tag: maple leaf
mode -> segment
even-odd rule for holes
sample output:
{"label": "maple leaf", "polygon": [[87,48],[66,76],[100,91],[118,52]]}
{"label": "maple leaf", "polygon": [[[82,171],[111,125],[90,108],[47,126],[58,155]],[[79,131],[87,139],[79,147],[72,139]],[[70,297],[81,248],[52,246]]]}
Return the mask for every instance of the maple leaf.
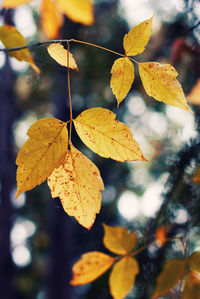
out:
{"label": "maple leaf", "polygon": [[[26,46],[26,41],[22,34],[16,29],[16,27],[9,25],[2,25],[4,26],[0,26],[0,39],[7,49],[8,48],[13,48]],[[9,55],[16,58],[17,60],[22,61],[27,61],[32,68],[38,73],[40,73],[40,72],[39,68],[35,65],[32,57],[28,49],[23,49],[21,50],[8,52]]]}
{"label": "maple leaf", "polygon": [[31,189],[45,181],[50,175],[53,172],[54,168],[58,167],[63,161],[67,152],[68,142],[68,134],[66,124],[59,120],[54,118],[45,118],[35,122],[28,130],[27,134],[29,138],[22,147],[17,157],[16,162],[18,166],[17,173],[17,191],[16,198],[22,193]]}
{"label": "maple leaf", "polygon": [[132,251],[135,247],[137,243],[137,238],[135,233],[134,232],[130,233],[128,231],[125,227],[114,227],[104,224],[104,235],[103,242],[106,248],[112,252],[116,253],[117,254],[124,255]]}
{"label": "maple leaf", "polygon": [[90,229],[94,222],[97,213],[99,213],[101,205],[101,197],[100,190],[104,189],[103,181],[102,180],[98,168],[86,157],[72,145],[71,145],[69,150],[62,165],[53,171],[51,175],[48,179],[48,184],[51,190],[52,197],[60,197],[63,207],[67,214],[74,216],[81,225],[89,229]]}
{"label": "maple leaf", "polygon": [[187,97],[188,100],[191,104],[196,105],[200,105],[200,79],[198,79],[196,83]]}
{"label": "maple leaf", "polygon": [[63,17],[61,13],[60,13],[52,0],[42,0],[41,3],[40,12],[41,10],[41,18],[42,26],[43,30],[48,38],[50,39],[54,39],[58,34],[60,28],[63,23]]}
{"label": "maple leaf", "polygon": [[107,271],[112,265],[115,262],[116,258],[114,258],[106,254],[99,252],[89,252],[87,253],[82,255],[81,259],[73,265],[72,272],[73,270],[73,278],[70,283],[72,285],[79,285],[86,284],[93,281]]}
{"label": "maple leaf", "polygon": [[2,7],[5,8],[15,8],[20,5],[29,3],[29,2],[33,0],[3,0],[3,2]]}
{"label": "maple leaf", "polygon": [[124,49],[127,56],[134,56],[139,54],[143,52],[145,48],[145,47],[149,40],[152,32],[152,25],[154,14],[151,18],[146,20],[138,25],[134,26],[129,32],[128,34],[125,34],[123,42]]}
{"label": "maple leaf", "polygon": [[186,264],[185,260],[183,259],[174,258],[166,262],[165,263],[162,271],[158,277],[157,280],[156,288],[152,298],[154,299],[158,297],[162,296],[168,293],[171,289],[177,285],[179,281],[183,278],[185,270]]}
{"label": "maple leaf", "polygon": [[126,96],[130,89],[134,80],[134,66],[132,62],[126,57],[116,59],[112,67],[111,72],[112,75],[110,85],[112,89],[113,93],[116,97],[118,102],[118,106],[123,100]]}
{"label": "maple leaf", "polygon": [[77,118],[73,120],[76,130],[79,136],[86,145],[93,151],[103,157],[107,158],[111,158],[115,160],[123,162],[127,160],[132,161],[137,160],[148,161],[144,157],[141,150],[139,146],[133,137],[132,133],[126,125],[116,120],[115,119],[116,115],[107,109],[101,108],[92,108],[86,110],[79,114]]}
{"label": "maple leaf", "polygon": [[85,25],[91,25],[94,23],[93,6],[92,2],[89,0],[72,0],[68,1],[64,0],[55,0],[56,5],[57,5],[64,14],[73,21],[81,23]]}
{"label": "maple leaf", "polygon": [[[48,52],[51,57],[58,63],[63,66],[68,67],[67,56],[68,50],[64,49],[63,45],[57,43],[53,43],[47,47]],[[78,68],[76,63],[74,59],[72,54],[69,51],[69,68],[73,69],[78,70]]]}
{"label": "maple leaf", "polygon": [[145,89],[148,95],[151,96],[157,100],[173,106],[175,106],[186,110],[192,112],[188,106],[182,88],[180,84],[176,78],[178,75],[174,67],[168,64],[162,64],[155,62],[146,62],[144,63],[139,63],[139,71],[142,82]]}
{"label": "maple leaf", "polygon": [[139,272],[139,267],[138,265],[137,260],[130,256],[126,256],[122,258],[114,265],[109,278],[109,283],[111,295],[116,299],[120,299],[124,298],[134,285],[136,276]]}

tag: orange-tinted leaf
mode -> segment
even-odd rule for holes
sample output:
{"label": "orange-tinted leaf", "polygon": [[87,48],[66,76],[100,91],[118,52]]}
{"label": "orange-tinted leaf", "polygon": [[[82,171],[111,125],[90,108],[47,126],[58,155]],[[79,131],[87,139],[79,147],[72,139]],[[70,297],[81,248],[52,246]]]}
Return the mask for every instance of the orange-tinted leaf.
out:
{"label": "orange-tinted leaf", "polygon": [[184,275],[186,263],[184,262],[186,261],[176,258],[170,260],[165,263],[162,271],[158,277],[155,291],[152,298],[156,298],[163,295],[167,294],[172,288],[176,286],[183,277]]}
{"label": "orange-tinted leaf", "polygon": [[194,271],[196,271],[200,273],[200,251],[195,251],[197,252],[193,252],[193,254],[189,257],[188,261],[190,268]]}
{"label": "orange-tinted leaf", "polygon": [[189,102],[192,104],[196,105],[200,105],[200,79],[198,79],[196,83],[187,97]]}
{"label": "orange-tinted leaf", "polygon": [[49,39],[53,39],[57,37],[59,30],[63,22],[63,17],[61,13],[60,13],[52,0],[42,0],[41,5],[41,17],[42,27],[46,35]]}
{"label": "orange-tinted leaf", "polygon": [[98,168],[86,157],[79,151],[71,145],[64,162],[61,166],[54,170],[50,177],[48,179],[48,184],[51,190],[52,197],[60,197],[61,202],[66,213],[70,215],[70,216],[74,216],[81,225],[89,229],[90,229],[94,222],[97,213],[99,213],[101,205],[101,197],[100,190],[104,189],[103,181],[102,180]]}
{"label": "orange-tinted leaf", "polygon": [[133,137],[132,133],[126,125],[116,120],[115,119],[116,115],[107,109],[99,108],[92,108],[84,111],[74,120],[74,124],[77,132],[79,136],[86,145],[92,150],[96,153],[106,158],[111,158],[115,160],[123,162],[128,160],[131,161],[137,160],[146,161],[141,150],[139,146]]}
{"label": "orange-tinted leaf", "polygon": [[155,240],[156,238],[156,243],[158,246],[162,246],[166,243],[167,237],[166,238],[167,231],[167,227],[161,227],[156,230],[156,234],[155,238],[156,236]]}
{"label": "orange-tinted leaf", "polygon": [[[14,26],[8,25],[4,25],[0,27],[0,39],[7,49],[8,48],[13,48],[25,46],[27,45],[25,38],[21,34]],[[8,52],[9,55],[16,58],[17,60],[22,61],[27,61],[32,68],[38,73],[40,73],[40,72],[39,68],[35,65],[31,55],[28,49],[23,49],[21,50]]]}
{"label": "orange-tinted leaf", "polygon": [[54,118],[44,118],[34,123],[29,129],[27,133],[29,138],[22,147],[17,157],[16,162],[18,166],[17,173],[17,197],[22,193],[31,189],[45,181],[53,171],[57,167],[62,163],[65,157],[67,151],[68,143],[68,134],[66,124],[59,120]]}
{"label": "orange-tinted leaf", "polygon": [[200,298],[200,278],[198,274],[196,272],[190,271],[187,275],[185,279],[183,292],[182,297],[182,299],[196,299]]}
{"label": "orange-tinted leaf", "polygon": [[55,0],[55,2],[60,8],[63,13],[65,13],[68,18],[75,22],[77,22],[81,23],[85,25],[91,25],[94,23],[93,6],[92,2],[89,0],[72,0],[68,1],[64,0]]}
{"label": "orange-tinted leaf", "polygon": [[137,238],[134,232],[130,233],[128,231],[125,227],[114,227],[104,224],[104,237],[103,242],[106,248],[111,251],[117,254],[123,255],[128,253],[132,251],[136,245],[137,243]]}
{"label": "orange-tinted leaf", "polygon": [[136,276],[139,272],[139,267],[136,259],[135,259],[130,256],[126,256],[122,258],[114,265],[114,266],[110,275],[109,280],[110,292],[114,299],[120,299],[125,298],[125,297],[134,285]]}
{"label": "orange-tinted leaf", "polygon": [[197,184],[200,184],[200,167],[199,165],[195,171],[193,178],[193,182]]}
{"label": "orange-tinted leaf", "polygon": [[14,8],[20,5],[29,3],[31,0],[3,0],[3,4],[2,7],[5,8]]}
{"label": "orange-tinted leaf", "polygon": [[124,57],[122,58],[116,59],[112,67],[111,72],[112,76],[111,77],[110,85],[112,89],[113,93],[116,97],[117,98],[118,106],[123,100],[126,96],[130,89],[134,80],[134,66],[132,62],[130,61],[128,57]]}
{"label": "orange-tinted leaf", "polygon": [[79,261],[74,264],[72,269],[73,273],[73,277],[70,283],[70,284],[75,285],[82,285],[91,282],[100,276],[104,273],[112,266],[115,261],[115,258],[100,252],[91,252],[84,254]]}
{"label": "orange-tinted leaf", "polygon": [[[50,56],[58,63],[63,66],[68,67],[68,63],[67,56],[68,51],[65,49],[64,49],[63,45],[56,43],[52,43],[47,49]],[[69,68],[73,69],[78,70],[77,65],[74,59],[72,54],[69,51]]]}
{"label": "orange-tinted leaf", "polygon": [[176,78],[178,74],[173,66],[166,64],[162,64],[155,62],[147,62],[139,64],[139,71],[142,81],[145,90],[149,96],[151,96],[157,100],[173,106],[175,106],[188,111],[192,112],[188,106],[184,93],[180,84]]}

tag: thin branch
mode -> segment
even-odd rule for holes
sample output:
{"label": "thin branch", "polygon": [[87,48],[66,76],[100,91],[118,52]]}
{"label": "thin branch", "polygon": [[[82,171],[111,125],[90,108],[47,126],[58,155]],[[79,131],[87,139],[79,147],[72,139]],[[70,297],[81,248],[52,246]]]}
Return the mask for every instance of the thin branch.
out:
{"label": "thin branch", "polygon": [[68,97],[69,101],[70,113],[70,126],[69,141],[70,146],[71,144],[71,137],[73,116],[72,115],[72,105],[71,96],[70,81],[70,76],[69,61],[69,57],[70,45],[68,40],[67,42],[67,51],[68,49],[67,54],[67,73],[68,89]]}

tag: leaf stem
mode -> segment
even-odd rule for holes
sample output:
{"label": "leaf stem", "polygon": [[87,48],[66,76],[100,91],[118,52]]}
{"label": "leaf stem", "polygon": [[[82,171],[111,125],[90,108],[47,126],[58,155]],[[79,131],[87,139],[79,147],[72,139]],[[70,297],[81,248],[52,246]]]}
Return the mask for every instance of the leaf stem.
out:
{"label": "leaf stem", "polygon": [[68,49],[67,54],[67,74],[68,90],[68,97],[69,101],[70,115],[70,125],[69,140],[69,144],[71,144],[71,140],[72,124],[73,119],[72,112],[72,105],[71,96],[70,81],[70,76],[69,61],[69,57],[70,45],[68,40],[67,43],[67,51]]}

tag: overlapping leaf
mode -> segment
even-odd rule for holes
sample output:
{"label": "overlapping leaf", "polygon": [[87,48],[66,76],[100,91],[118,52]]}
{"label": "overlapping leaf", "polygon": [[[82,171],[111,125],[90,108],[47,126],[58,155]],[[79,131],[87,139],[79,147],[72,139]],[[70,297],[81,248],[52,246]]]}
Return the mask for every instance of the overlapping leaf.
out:
{"label": "overlapping leaf", "polygon": [[152,32],[152,23],[154,15],[151,18],[146,20],[138,25],[133,27],[128,34],[125,34],[123,42],[124,47],[126,55],[129,56],[134,56],[139,54],[143,52],[145,48],[145,47],[149,40]]}
{"label": "overlapping leaf", "polygon": [[51,39],[55,39],[58,34],[60,28],[63,22],[63,16],[59,10],[56,7],[53,1],[51,0],[42,0],[41,3],[41,18],[42,26],[43,30],[48,38]]}
{"label": "overlapping leaf", "polygon": [[57,119],[51,118],[45,118],[40,120],[39,120],[30,127],[27,134],[30,137],[22,147],[17,157],[16,162],[18,166],[17,173],[17,193],[16,197],[22,193],[31,189],[45,181],[50,175],[56,167],[58,167],[63,161],[67,152],[68,142],[68,134],[66,124],[61,121]]}
{"label": "overlapping leaf", "polygon": [[113,268],[110,275],[109,280],[110,291],[113,298],[117,299],[121,299],[125,297],[134,285],[136,276],[139,272],[139,267],[136,259],[135,259],[130,256],[125,256],[116,263]]}
{"label": "overlapping leaf", "polygon": [[87,158],[79,151],[75,147],[71,145],[64,162],[61,166],[54,170],[50,177],[48,179],[48,184],[51,190],[52,197],[60,197],[64,209],[70,216],[74,216],[81,225],[89,229],[90,229],[95,219],[97,213],[99,213],[101,205],[101,197],[100,190],[104,190],[104,187],[98,168]]}
{"label": "overlapping leaf", "polygon": [[198,274],[192,271],[190,271],[187,275],[185,279],[183,292],[182,297],[182,299],[195,299],[200,298],[200,278]]}
{"label": "overlapping leaf", "polygon": [[178,74],[173,66],[166,64],[162,64],[155,62],[147,62],[139,64],[139,70],[143,85],[148,95],[151,96],[157,100],[173,106],[175,106],[192,112],[188,106],[182,88],[180,84],[176,78]]}
{"label": "overlapping leaf", "polygon": [[162,271],[158,277],[155,291],[153,295],[153,299],[157,298],[168,293],[171,289],[177,285],[179,281],[183,278],[185,270],[186,265],[185,261],[177,258],[175,258],[166,262]]}
{"label": "overlapping leaf", "polygon": [[198,79],[196,83],[187,97],[189,102],[194,105],[200,105],[200,79]]}
{"label": "overlapping leaf", "polygon": [[77,132],[79,136],[86,145],[92,150],[96,153],[103,157],[107,158],[111,158],[118,161],[122,162],[127,160],[131,161],[138,160],[146,161],[139,146],[133,137],[132,133],[126,125],[114,119],[116,115],[107,109],[99,108],[93,108],[84,111],[74,120],[74,124]]}
{"label": "overlapping leaf", "polygon": [[104,235],[103,242],[106,248],[112,252],[113,252],[117,254],[124,255],[132,251],[135,247],[137,243],[137,238],[134,232],[130,233],[128,231],[125,227],[114,227],[104,224]]}
{"label": "overlapping leaf", "polygon": [[130,89],[134,80],[134,66],[132,62],[130,61],[128,57],[124,57],[116,60],[115,61],[112,67],[111,72],[112,75],[110,85],[112,89],[114,95],[115,95],[119,105],[123,100],[126,96]]}
{"label": "overlapping leaf", "polygon": [[116,259],[110,256],[100,252],[90,252],[85,254],[84,254],[79,261],[74,264],[72,269],[73,273],[73,278],[70,283],[70,284],[75,285],[79,285],[86,284],[94,280],[100,276],[110,268],[115,261]]}
{"label": "overlapping leaf", "polygon": [[[63,66],[68,67],[68,63],[67,56],[68,51],[65,49],[64,49],[63,45],[55,43],[52,43],[47,49],[50,56],[58,63]],[[69,68],[73,69],[78,70],[77,65],[74,59],[72,54],[69,51]]]}
{"label": "overlapping leaf", "polygon": [[[0,39],[7,49],[8,48],[13,48],[26,46],[26,41],[22,34],[13,26],[9,25],[2,25],[4,26],[0,26]],[[40,73],[40,72],[39,68],[35,65],[32,57],[28,49],[23,49],[21,50],[8,52],[9,55],[16,58],[17,60],[22,61],[27,61],[32,68],[38,73]]]}
{"label": "overlapping leaf", "polygon": [[193,271],[196,271],[200,273],[200,251],[195,251],[197,252],[193,252],[193,253],[190,257],[189,256],[188,263],[190,267]]}
{"label": "overlapping leaf", "polygon": [[72,0],[68,1],[64,0],[55,0],[55,2],[61,10],[62,11],[66,14],[66,16],[70,18],[72,21],[81,23],[85,25],[92,25],[94,21],[93,9],[93,5],[91,1],[89,0]]}
{"label": "overlapping leaf", "polygon": [[15,8],[20,5],[29,3],[29,2],[33,0],[3,0],[3,4],[2,7],[5,8]]}

